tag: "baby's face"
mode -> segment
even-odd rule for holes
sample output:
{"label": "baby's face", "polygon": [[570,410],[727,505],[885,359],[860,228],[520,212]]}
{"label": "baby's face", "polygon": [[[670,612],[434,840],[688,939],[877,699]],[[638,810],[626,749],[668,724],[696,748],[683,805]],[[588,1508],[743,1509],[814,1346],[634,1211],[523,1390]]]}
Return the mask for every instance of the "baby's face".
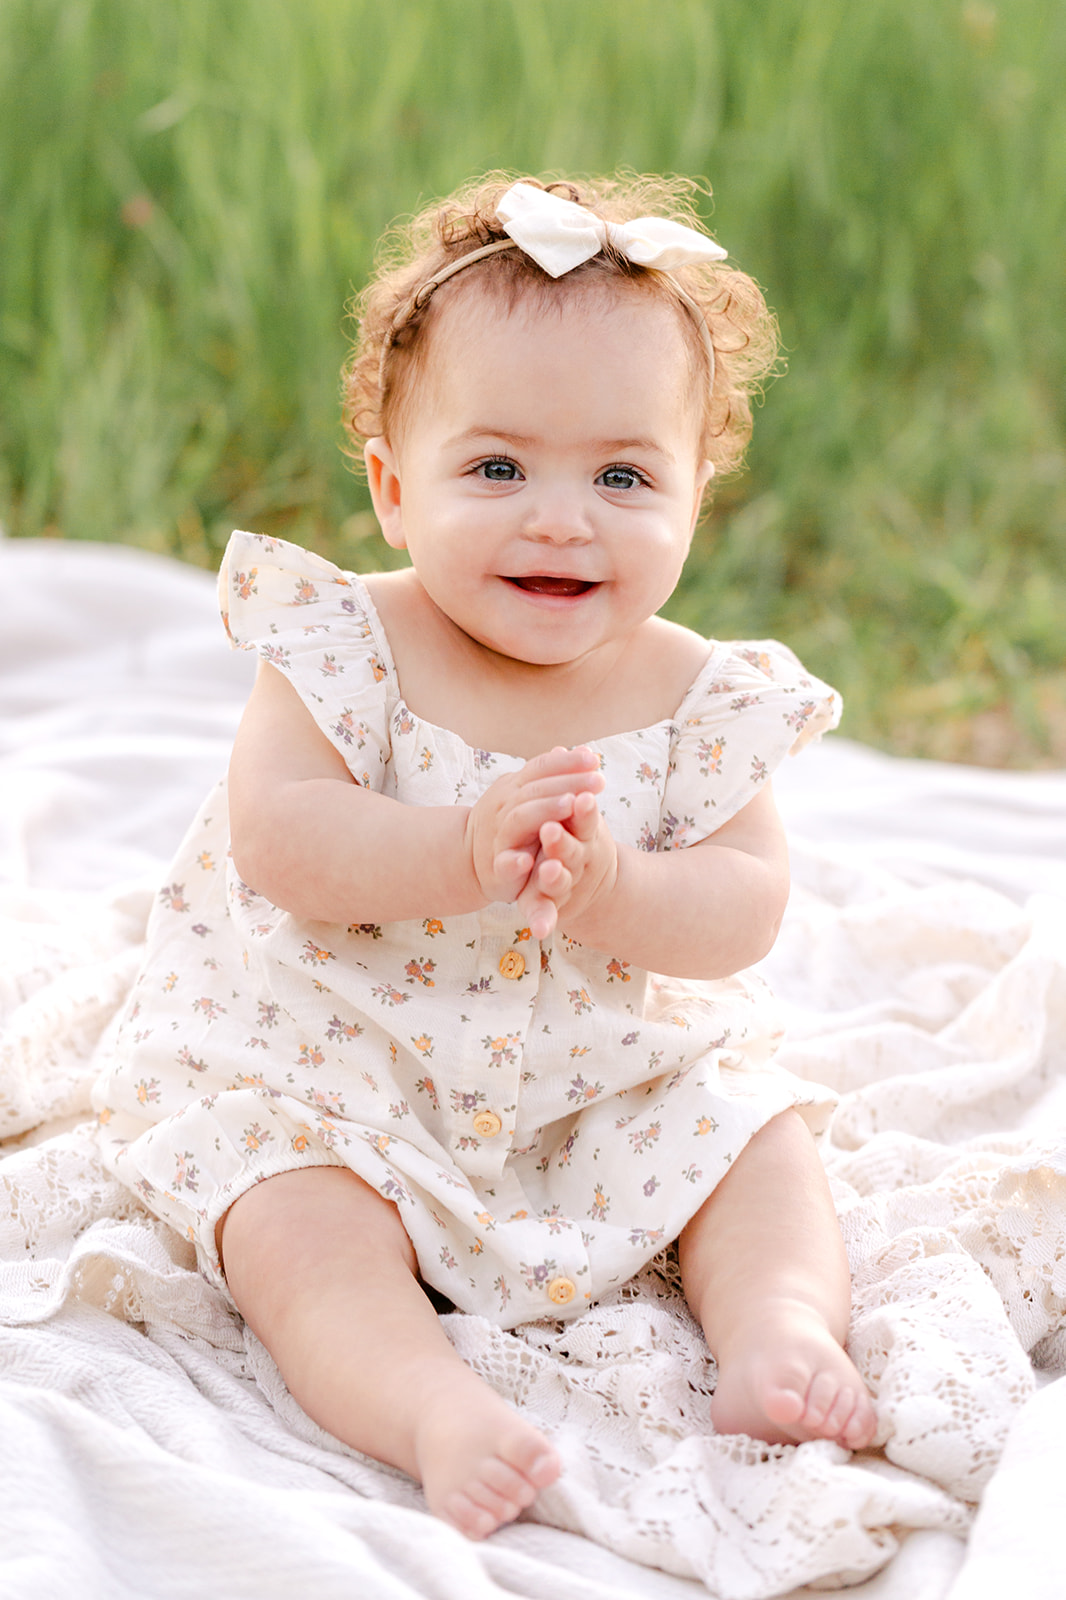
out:
{"label": "baby's face", "polygon": [[407,550],[424,588],[440,610],[468,636],[501,656],[541,665],[576,661],[607,646],[618,648],[663,604],[675,587],[687,554],[710,466],[699,453],[700,414],[678,315],[667,304],[638,294],[584,295],[542,311],[504,307],[475,292],[444,308],[406,406],[407,420],[398,441],[371,440],[366,452],[375,507],[389,543]]}

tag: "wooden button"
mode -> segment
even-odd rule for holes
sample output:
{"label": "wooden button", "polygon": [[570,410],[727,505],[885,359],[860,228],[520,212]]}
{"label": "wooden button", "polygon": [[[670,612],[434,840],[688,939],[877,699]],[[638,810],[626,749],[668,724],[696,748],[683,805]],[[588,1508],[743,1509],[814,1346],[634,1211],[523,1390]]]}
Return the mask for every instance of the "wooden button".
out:
{"label": "wooden button", "polygon": [[494,1138],[500,1131],[502,1126],[501,1120],[497,1114],[489,1110],[485,1110],[478,1113],[473,1119],[473,1127],[476,1133],[481,1137],[488,1139]]}
{"label": "wooden button", "polygon": [[525,960],[521,953],[513,949],[506,952],[501,958],[499,965],[499,971],[504,978],[515,980],[520,979],[524,973],[526,965]]}
{"label": "wooden button", "polygon": [[576,1291],[575,1284],[566,1277],[556,1277],[548,1286],[548,1296],[555,1305],[566,1305],[574,1298]]}

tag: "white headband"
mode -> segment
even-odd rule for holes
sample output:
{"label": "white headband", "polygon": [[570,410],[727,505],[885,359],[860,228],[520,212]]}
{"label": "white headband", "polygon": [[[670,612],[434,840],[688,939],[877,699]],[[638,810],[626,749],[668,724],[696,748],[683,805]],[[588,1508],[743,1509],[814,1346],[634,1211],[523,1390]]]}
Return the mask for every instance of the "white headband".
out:
{"label": "white headband", "polygon": [[[642,217],[620,225],[600,218],[583,206],[519,181],[509,188],[496,205],[496,215],[509,237],[470,252],[422,283],[411,300],[411,309],[422,309],[435,289],[460,270],[504,249],[520,248],[553,278],[558,278],[595,256],[608,243],[634,264],[664,272],[691,262],[725,259],[727,251],[703,233],[663,217]],[[708,357],[710,387],[714,383],[715,357],[710,331],[701,308],[672,277],[674,289],[692,316],[702,336]],[[383,348],[380,371],[383,391],[385,361],[392,342],[391,337]]]}

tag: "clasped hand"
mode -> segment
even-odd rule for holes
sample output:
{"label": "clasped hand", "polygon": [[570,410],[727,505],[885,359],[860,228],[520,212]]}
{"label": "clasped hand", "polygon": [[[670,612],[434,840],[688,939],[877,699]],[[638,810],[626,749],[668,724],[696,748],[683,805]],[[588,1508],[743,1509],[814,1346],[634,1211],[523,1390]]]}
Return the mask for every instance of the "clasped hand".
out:
{"label": "clasped hand", "polygon": [[571,924],[601,895],[611,890],[617,871],[617,847],[595,800],[605,785],[594,752],[581,745],[573,749],[556,748],[527,762],[519,772],[501,776],[469,811],[465,838],[477,883],[488,901],[514,902],[534,938],[544,939],[553,932],[564,909]]}

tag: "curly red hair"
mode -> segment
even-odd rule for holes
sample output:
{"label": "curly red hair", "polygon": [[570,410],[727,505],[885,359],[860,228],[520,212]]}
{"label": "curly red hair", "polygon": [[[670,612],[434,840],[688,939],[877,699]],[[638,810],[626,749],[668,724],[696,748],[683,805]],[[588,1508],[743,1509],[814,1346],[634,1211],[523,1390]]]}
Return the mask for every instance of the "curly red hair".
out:
{"label": "curly red hair", "polygon": [[[688,343],[694,380],[702,386],[702,447],[719,476],[739,467],[752,430],[751,399],[775,365],[778,351],[777,323],[755,281],[722,260],[688,264],[668,274],[634,264],[609,245],[577,268],[554,280],[519,248],[498,251],[456,274],[419,303],[418,291],[429,279],[474,250],[508,237],[496,215],[496,203],[517,178],[496,171],[472,182],[386,233],[374,276],[353,307],[358,329],[352,353],[343,371],[343,414],[352,456],[361,462],[364,440],[376,436],[393,437],[401,430],[435,321],[453,296],[477,290],[503,300],[510,308],[534,295],[545,306],[612,282],[622,292],[653,295],[675,306]],[[702,190],[693,179],[622,173],[602,180],[521,179],[588,208],[603,220],[622,223],[643,215],[661,215],[699,229],[695,198]],[[702,333],[674,287],[678,283],[706,320],[715,355],[714,385],[707,384],[708,362]]]}

